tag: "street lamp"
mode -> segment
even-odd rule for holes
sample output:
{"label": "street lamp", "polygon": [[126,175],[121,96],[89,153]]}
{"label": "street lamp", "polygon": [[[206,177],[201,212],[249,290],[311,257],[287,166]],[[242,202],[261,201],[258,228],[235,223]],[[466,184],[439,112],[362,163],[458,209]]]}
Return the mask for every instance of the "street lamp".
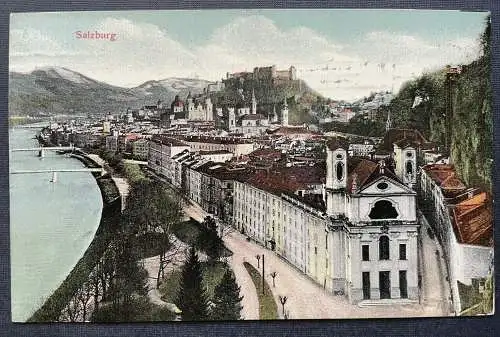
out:
{"label": "street lamp", "polygon": [[255,256],[258,262],[258,264],[257,268],[260,268],[260,257],[262,256],[259,255],[257,255]]}

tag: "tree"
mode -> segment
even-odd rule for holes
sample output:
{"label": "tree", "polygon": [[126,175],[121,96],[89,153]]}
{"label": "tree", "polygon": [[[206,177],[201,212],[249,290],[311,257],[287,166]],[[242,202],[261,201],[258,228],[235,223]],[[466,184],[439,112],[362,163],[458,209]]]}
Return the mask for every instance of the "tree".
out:
{"label": "tree", "polygon": [[214,291],[214,295],[212,301],[214,305],[210,313],[210,318],[214,320],[239,320],[241,317],[241,311],[242,307],[241,302],[244,296],[240,296],[240,287],[238,286],[231,270],[227,269],[223,277],[220,282],[216,287]]}
{"label": "tree", "polygon": [[202,282],[203,282],[200,263],[195,249],[193,246],[189,252],[188,258],[184,266],[183,266],[179,290],[176,302],[177,306],[182,310],[181,318],[185,321],[204,320],[208,319],[208,302],[206,292]]}
{"label": "tree", "polygon": [[208,256],[213,261],[217,261],[221,256],[223,251],[224,245],[222,239],[219,235],[217,228],[217,224],[214,218],[207,215],[202,223],[202,229],[199,234],[197,240],[197,244],[199,248],[204,250]]}
{"label": "tree", "polygon": [[270,273],[271,278],[272,276],[273,282],[273,287],[275,287],[275,279],[277,275],[277,272],[276,271],[272,271],[274,272]]}
{"label": "tree", "polygon": [[169,262],[177,255],[178,251],[169,251],[172,246],[171,238],[172,226],[179,221],[182,215],[180,200],[175,198],[161,185],[148,180],[140,180],[133,184],[129,196],[127,197],[128,205],[124,213],[125,223],[124,228],[127,232],[137,234],[143,234],[152,232],[160,234],[160,249],[158,253],[160,257],[160,263],[157,275],[157,286],[159,288],[160,278]]}

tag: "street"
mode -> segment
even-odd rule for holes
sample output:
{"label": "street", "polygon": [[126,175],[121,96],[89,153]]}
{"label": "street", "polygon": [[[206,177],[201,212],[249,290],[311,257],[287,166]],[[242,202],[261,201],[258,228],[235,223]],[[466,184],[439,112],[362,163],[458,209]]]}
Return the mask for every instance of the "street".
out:
{"label": "street", "polygon": [[430,227],[425,217],[421,216],[419,220],[422,226],[420,230],[421,236],[422,248],[420,252],[423,259],[422,277],[423,281],[422,294],[422,302],[430,313],[436,313],[436,315],[449,315],[450,311],[448,298],[450,297],[450,288],[446,278],[446,269],[443,252],[435,237],[433,240],[429,236],[428,231]]}
{"label": "street", "polygon": [[[245,319],[255,319],[258,315],[258,302],[255,288],[242,264],[244,260],[257,267],[256,254],[265,255],[265,277],[272,290],[278,306],[278,313],[282,318],[281,305],[278,299],[279,295],[289,297],[284,307],[290,319],[325,319],[358,318],[407,317],[417,316],[422,317],[447,315],[440,304],[442,297],[442,287],[435,284],[441,284],[439,270],[436,264],[434,243],[428,236],[424,239],[425,249],[425,266],[429,268],[423,277],[425,300],[422,304],[405,304],[377,305],[361,307],[349,303],[344,296],[336,296],[327,292],[319,285],[297,270],[273,252],[253,242],[246,241],[246,237],[233,230],[223,238],[226,245],[233,253],[230,262],[244,298],[243,302]],[[200,221],[208,214],[196,204],[192,203],[183,207],[186,215]],[[273,271],[277,272],[276,287],[272,287],[272,278],[269,274]],[[428,254],[431,250],[433,255]]]}

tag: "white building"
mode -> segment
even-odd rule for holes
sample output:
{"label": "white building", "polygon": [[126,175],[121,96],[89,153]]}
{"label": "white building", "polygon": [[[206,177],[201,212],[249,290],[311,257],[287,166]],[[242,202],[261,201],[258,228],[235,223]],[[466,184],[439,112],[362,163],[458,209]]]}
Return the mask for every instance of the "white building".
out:
{"label": "white building", "polygon": [[164,176],[170,181],[173,181],[173,157],[177,154],[185,150],[189,150],[189,146],[178,139],[160,136],[157,136],[152,138],[149,144],[148,166],[154,170],[155,172]]}
{"label": "white building", "polygon": [[453,166],[445,164],[430,164],[422,167],[419,182],[422,210],[436,236],[442,244],[449,275],[454,311],[458,314],[466,308],[459,289],[472,286],[474,282],[482,282],[491,272],[494,251],[493,246],[493,224],[492,203],[491,196],[477,188],[467,188],[457,176]]}

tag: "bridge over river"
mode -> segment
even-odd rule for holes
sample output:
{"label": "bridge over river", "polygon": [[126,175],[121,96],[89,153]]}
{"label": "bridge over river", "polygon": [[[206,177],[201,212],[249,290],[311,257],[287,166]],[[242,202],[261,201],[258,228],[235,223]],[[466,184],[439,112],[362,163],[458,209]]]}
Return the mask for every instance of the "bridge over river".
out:
{"label": "bridge over river", "polygon": [[51,169],[29,170],[17,170],[11,171],[8,173],[13,174],[33,174],[48,173],[52,173],[52,177],[51,182],[56,182],[57,180],[57,173],[61,173],[82,172],[97,172],[101,173],[101,176],[105,174],[105,170],[102,168],[82,168],[80,169]]}
{"label": "bridge over river", "polygon": [[73,146],[61,146],[57,147],[37,147],[23,148],[9,149],[10,152],[24,152],[31,151],[35,152],[38,151],[38,156],[40,157],[44,157],[45,155],[45,151],[75,151],[80,150],[80,148]]}

